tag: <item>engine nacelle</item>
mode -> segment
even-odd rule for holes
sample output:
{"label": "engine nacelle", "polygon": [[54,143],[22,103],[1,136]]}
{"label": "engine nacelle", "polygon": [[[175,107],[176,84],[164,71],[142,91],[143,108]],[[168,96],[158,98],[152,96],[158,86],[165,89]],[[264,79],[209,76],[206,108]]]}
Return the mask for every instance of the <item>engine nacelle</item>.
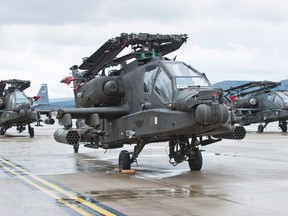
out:
{"label": "engine nacelle", "polygon": [[251,97],[247,98],[243,98],[239,99],[236,103],[236,107],[239,108],[243,108],[254,107],[256,106],[258,102],[256,98],[254,97]]}
{"label": "engine nacelle", "polygon": [[78,92],[76,93],[76,97],[79,103],[82,107],[93,107],[103,105],[114,106],[119,105],[121,99],[124,95],[124,91],[122,90],[121,83],[119,77],[109,76],[101,76],[93,79],[86,83],[78,89]]}

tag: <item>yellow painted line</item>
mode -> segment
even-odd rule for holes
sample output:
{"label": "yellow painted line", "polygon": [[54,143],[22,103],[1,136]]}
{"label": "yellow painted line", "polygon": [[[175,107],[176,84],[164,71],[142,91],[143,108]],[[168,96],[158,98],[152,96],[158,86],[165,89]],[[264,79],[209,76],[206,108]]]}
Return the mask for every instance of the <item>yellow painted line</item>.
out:
{"label": "yellow painted line", "polygon": [[82,215],[86,216],[91,215],[90,213],[82,209],[78,206],[70,203],[64,200],[60,197],[56,195],[55,195],[45,188],[40,186],[35,183],[31,181],[25,177],[19,174],[13,170],[9,168],[4,165],[2,165],[2,168],[15,175],[19,178],[26,182],[32,186],[47,194],[48,195],[58,201],[70,208]]}
{"label": "yellow painted line", "polygon": [[66,195],[68,197],[96,211],[106,216],[114,216],[116,215],[102,208],[79,197],[57,186],[34,175],[26,170],[16,166],[8,161],[2,158],[0,158],[3,162],[8,164],[13,167],[33,178],[55,190],[61,193]]}

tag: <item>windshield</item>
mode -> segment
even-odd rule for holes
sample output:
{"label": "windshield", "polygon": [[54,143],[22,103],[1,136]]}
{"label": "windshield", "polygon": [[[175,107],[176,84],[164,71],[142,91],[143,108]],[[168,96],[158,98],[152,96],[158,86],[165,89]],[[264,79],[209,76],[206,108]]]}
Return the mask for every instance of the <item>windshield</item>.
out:
{"label": "windshield", "polygon": [[288,96],[285,94],[281,92],[277,92],[277,93],[284,101],[285,102],[287,103],[288,101]]}
{"label": "windshield", "polygon": [[176,76],[176,88],[178,89],[192,87],[198,87],[205,86],[205,87],[209,86],[205,79],[202,78],[204,77],[183,76]]}
{"label": "windshield", "polygon": [[191,87],[208,87],[210,86],[206,79],[203,75],[199,73],[199,74],[194,71],[182,62],[167,62],[166,65],[173,74],[175,76],[176,88],[179,89]]}
{"label": "windshield", "polygon": [[170,102],[172,99],[172,92],[173,92],[172,88],[172,84],[170,79],[167,75],[162,68],[160,68],[155,82],[155,92],[166,102]]}
{"label": "windshield", "polygon": [[[283,106],[287,108],[288,106],[288,96],[285,94],[281,92],[277,92],[277,96],[275,98],[275,104],[281,105],[283,108]],[[284,101],[284,105],[283,103]]]}
{"label": "windshield", "polygon": [[17,92],[19,91],[15,92],[16,100],[16,104],[23,104],[23,103],[27,104],[27,103],[31,104],[27,97],[25,96],[23,92]]}
{"label": "windshield", "polygon": [[156,73],[158,69],[158,65],[150,65],[145,68],[144,79],[144,92],[147,93],[151,93],[154,80],[155,80]]}

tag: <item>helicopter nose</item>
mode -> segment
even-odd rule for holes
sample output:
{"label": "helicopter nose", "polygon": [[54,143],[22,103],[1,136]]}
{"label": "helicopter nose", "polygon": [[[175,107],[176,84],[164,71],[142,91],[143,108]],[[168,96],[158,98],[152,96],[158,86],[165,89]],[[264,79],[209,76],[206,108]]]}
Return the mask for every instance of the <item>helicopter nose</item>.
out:
{"label": "helicopter nose", "polygon": [[196,121],[201,125],[206,126],[212,124],[223,124],[227,122],[229,117],[229,112],[227,107],[222,104],[213,103],[211,106],[207,104],[201,104],[196,108],[195,115]]}

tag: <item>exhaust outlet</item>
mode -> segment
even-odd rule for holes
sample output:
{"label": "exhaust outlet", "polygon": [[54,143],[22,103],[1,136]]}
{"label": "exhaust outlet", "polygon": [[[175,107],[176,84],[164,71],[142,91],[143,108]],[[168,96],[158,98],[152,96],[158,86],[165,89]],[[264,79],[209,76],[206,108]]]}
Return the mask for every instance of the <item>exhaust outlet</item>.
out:
{"label": "exhaust outlet", "polygon": [[79,144],[81,137],[80,133],[76,130],[70,129],[71,130],[63,129],[57,129],[54,133],[54,139],[58,142],[66,144],[74,145],[75,144]]}

